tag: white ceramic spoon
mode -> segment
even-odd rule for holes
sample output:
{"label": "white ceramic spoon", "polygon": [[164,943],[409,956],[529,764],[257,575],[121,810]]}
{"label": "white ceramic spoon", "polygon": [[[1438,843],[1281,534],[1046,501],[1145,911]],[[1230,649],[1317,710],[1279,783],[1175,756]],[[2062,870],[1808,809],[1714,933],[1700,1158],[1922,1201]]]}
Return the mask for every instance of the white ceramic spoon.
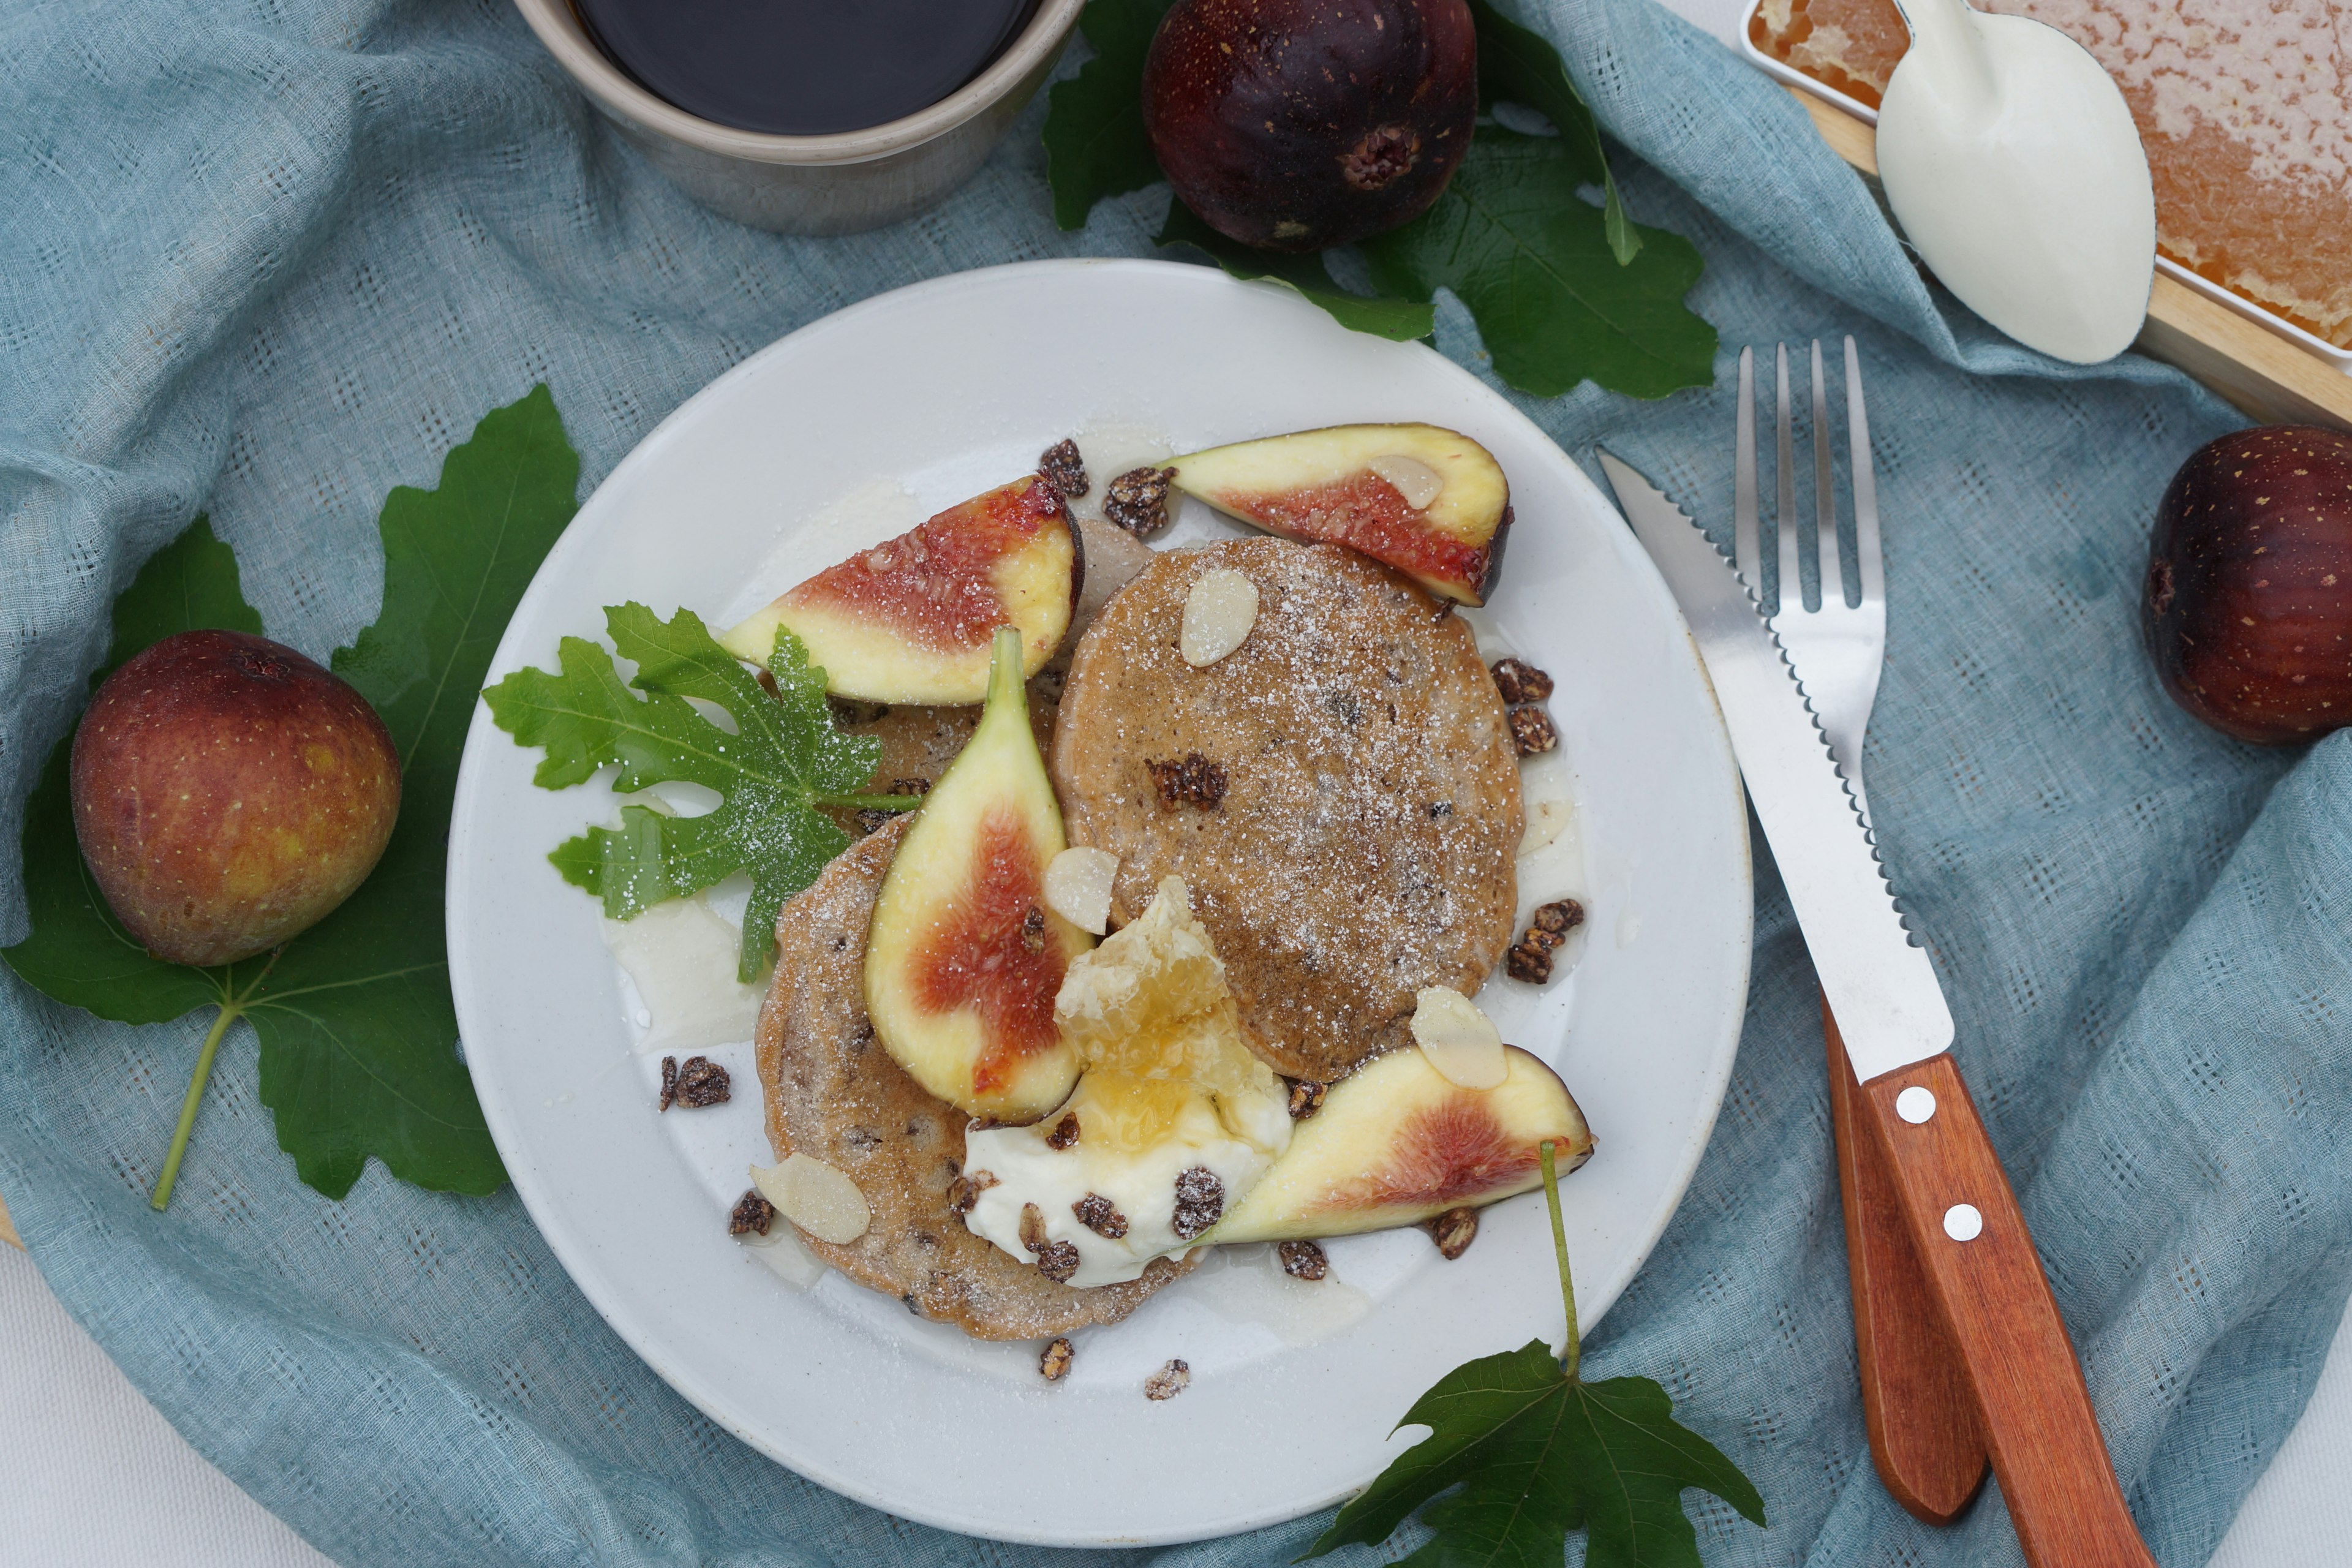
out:
{"label": "white ceramic spoon", "polygon": [[2152,186],[2144,149],[2121,92],[2091,54],[2054,28],[2024,17],[1979,13],[1962,0],[1897,0],[1913,37],[1885,92],[1875,137],[1880,175],[1890,207],[1927,266],[1958,299],[2003,332],[2053,357],[2087,364],[2110,358],[2132,343],[2144,320],[2153,277],[2156,238]]}

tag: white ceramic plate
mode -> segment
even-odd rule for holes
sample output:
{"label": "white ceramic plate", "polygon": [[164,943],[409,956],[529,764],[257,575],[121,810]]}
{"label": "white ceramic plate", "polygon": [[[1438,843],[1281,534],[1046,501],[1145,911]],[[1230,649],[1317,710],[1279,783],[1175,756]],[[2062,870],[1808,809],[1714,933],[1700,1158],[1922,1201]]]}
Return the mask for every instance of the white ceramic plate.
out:
{"label": "white ceramic plate", "polygon": [[[672,414],[595,491],[541,568],[499,646],[491,676],[554,661],[559,637],[600,635],[604,604],[687,605],[716,622],[921,516],[1031,468],[1043,447],[1073,431],[1096,451],[1187,448],[1290,429],[1356,421],[1423,420],[1466,430],[1494,451],[1509,476],[1518,517],[1484,636],[1555,672],[1561,745],[1549,787],[1573,792],[1578,828],[1524,879],[1527,901],[1576,893],[1592,911],[1580,961],[1570,978],[1540,991],[1498,978],[1481,997],[1511,1037],[1559,1068],[1597,1131],[1599,1154],[1564,1184],[1568,1226],[1588,1329],[1638,1269],[1681,1196],[1711,1129],[1737,1046],[1746,991],[1752,905],[1745,810],[1730,752],[1685,627],[1649,562],[1594,483],[1507,402],[1433,351],[1348,332],[1289,292],[1183,265],[1106,260],[1030,264],[968,273],[884,295],[812,325],[748,360]],[[1475,1246],[1450,1265],[1414,1230],[1336,1242],[1333,1282],[1295,1283],[1249,1248],[1160,1294],[1123,1324],[1082,1334],[1070,1377],[1045,1385],[1031,1344],[982,1345],[829,1273],[813,1286],[788,1281],[791,1244],[760,1252],[729,1237],[723,1222],[751,1162],[770,1163],[746,1045],[711,1052],[738,1074],[732,1105],[656,1116],[657,1061],[636,1050],[635,1002],[601,937],[596,906],[558,879],[546,852],[616,807],[603,782],[560,793],[531,786],[534,761],[477,710],[456,804],[447,903],[452,977],[467,1061],[508,1171],[551,1246],[593,1305],[664,1379],[727,1429],[807,1478],[898,1515],[970,1533],[1051,1544],[1161,1543],[1240,1531],[1309,1512],[1364,1485],[1408,1440],[1388,1435],[1412,1398],[1461,1361],[1560,1334],[1559,1302],[1542,1201],[1523,1197],[1489,1211]],[[1172,1356],[1192,1368],[1181,1398],[1147,1403],[1142,1381]],[[1219,530],[1189,502],[1174,537]]]}

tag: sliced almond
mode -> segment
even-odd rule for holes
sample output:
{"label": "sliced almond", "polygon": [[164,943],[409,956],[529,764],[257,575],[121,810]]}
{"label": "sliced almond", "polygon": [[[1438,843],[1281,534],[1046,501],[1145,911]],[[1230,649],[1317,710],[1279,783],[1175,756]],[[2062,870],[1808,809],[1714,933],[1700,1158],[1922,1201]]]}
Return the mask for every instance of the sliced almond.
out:
{"label": "sliced almond", "polygon": [[1443,986],[1420,989],[1411,1027],[1415,1039],[1433,1069],[1449,1081],[1462,1088],[1482,1090],[1501,1086],[1507,1074],[1507,1064],[1498,1030],[1484,1012],[1459,993]]}
{"label": "sliced almond", "polygon": [[1437,470],[1416,458],[1402,454],[1390,454],[1376,458],[1367,465],[1371,471],[1397,489],[1414,510],[1425,510],[1444,489],[1444,478]]}
{"label": "sliced almond", "polygon": [[1081,929],[1102,936],[1108,929],[1113,885],[1119,863],[1118,856],[1100,848],[1075,847],[1063,849],[1049,863],[1043,881],[1043,900],[1053,911]]}
{"label": "sliced almond", "polygon": [[756,1187],[782,1215],[811,1237],[838,1246],[856,1241],[869,1227],[871,1216],[866,1199],[851,1177],[835,1166],[797,1152],[773,1168],[751,1167],[750,1173]]}
{"label": "sliced almond", "polygon": [[1193,583],[1186,602],[1180,638],[1180,651],[1187,663],[1202,668],[1223,658],[1246,640],[1260,608],[1257,588],[1246,574],[1230,568],[1216,568],[1204,573]]}

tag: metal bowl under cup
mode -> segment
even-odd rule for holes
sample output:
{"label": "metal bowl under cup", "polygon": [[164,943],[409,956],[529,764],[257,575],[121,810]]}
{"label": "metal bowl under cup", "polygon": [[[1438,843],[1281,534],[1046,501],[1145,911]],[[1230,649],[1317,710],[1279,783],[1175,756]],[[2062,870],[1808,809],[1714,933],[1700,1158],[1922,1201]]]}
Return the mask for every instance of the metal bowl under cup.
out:
{"label": "metal bowl under cup", "polygon": [[793,136],[741,131],[689,114],[646,89],[611,61],[586,31],[570,0],[514,0],[528,25],[593,103],[661,173],[701,205],[739,222],[783,234],[832,235],[876,229],[932,206],[972,174],[1049,76],[1083,7],[1084,0],[1045,0],[1009,47],[963,87],[924,110],[870,128],[825,135]]}

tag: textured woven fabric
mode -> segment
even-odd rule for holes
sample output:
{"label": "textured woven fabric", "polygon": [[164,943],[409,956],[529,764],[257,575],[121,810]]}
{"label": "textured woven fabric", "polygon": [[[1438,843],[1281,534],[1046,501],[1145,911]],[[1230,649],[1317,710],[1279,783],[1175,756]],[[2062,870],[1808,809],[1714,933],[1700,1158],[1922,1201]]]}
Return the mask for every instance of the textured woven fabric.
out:
{"label": "textured woven fabric", "polygon": [[[1870,200],[1780,91],[1644,0],[1528,0],[1615,135],[1633,212],[1692,236],[1709,261],[1695,301],[1732,343],[1855,331],[1868,368],[1891,580],[1890,656],[1867,763],[1888,855],[1949,985],[1963,1063],[2027,1205],[2135,1508],[2166,1565],[2201,1563],[2304,1403],[2352,1280],[2352,1169],[2339,1153],[2352,1099],[2352,740],[2262,753],[2200,729],[2162,697],[2134,634],[2148,517],[2177,461],[2234,420],[2179,375],[2140,360],[2074,373],[2007,345],[1925,289]],[[486,410],[548,381],[594,481],[679,400],[755,348],[856,298],[959,268],[1048,255],[1148,253],[1161,194],[1113,202],[1076,237],[1051,226],[1033,114],[977,179],[935,213],[877,236],[794,242],[735,227],[696,210],[625,151],[498,0],[9,1],[0,11],[0,942],[23,933],[16,845],[23,797],[103,647],[108,599],[198,509],[209,510],[272,634],[321,658],[374,615],[382,581],[373,510],[391,485],[432,483],[442,454]],[[957,1540],[847,1503],[767,1463],[684,1405],[604,1328],[557,1267],[513,1195],[457,1200],[368,1174],[341,1205],[299,1187],[257,1100],[251,1035],[230,1035],[171,1212],[145,1208],[202,1023],[130,1029],[50,1003],[0,976],[0,1187],[56,1292],[199,1450],[345,1564],[1043,1563],[1049,1554]],[[1812,978],[1775,877],[1762,866],[1748,1028],[1715,1138],[1675,1223],[1591,1347],[1596,1373],[1651,1373],[1763,1489],[1769,1530],[1697,1506],[1711,1563],[1958,1564],[2018,1560],[1997,1499],[1943,1533],[1902,1516],[1871,1475],[1860,1421]],[[1715,387],[1644,406],[1588,388],[1528,410],[1580,459],[1602,438],[1711,520],[1729,514],[1730,353]],[[1158,1555],[1202,1566],[1286,1563],[1318,1527],[1311,1521]],[[1439,346],[1476,368],[1475,333],[1449,305]]]}

